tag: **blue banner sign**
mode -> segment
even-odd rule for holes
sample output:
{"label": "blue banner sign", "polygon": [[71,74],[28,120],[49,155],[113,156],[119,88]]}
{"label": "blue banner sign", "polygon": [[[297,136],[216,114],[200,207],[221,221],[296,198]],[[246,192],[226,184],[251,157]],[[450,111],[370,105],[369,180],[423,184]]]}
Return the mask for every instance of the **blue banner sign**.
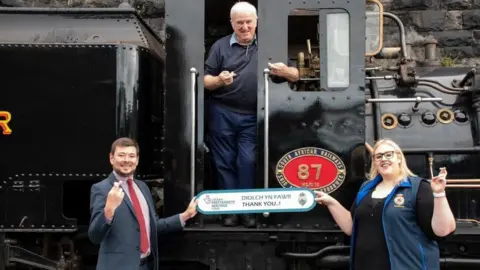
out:
{"label": "blue banner sign", "polygon": [[315,207],[315,194],[312,190],[301,188],[273,188],[271,189],[250,189],[228,190],[209,190],[201,192],[197,195],[198,207],[199,212],[206,215],[225,214],[263,213],[266,212],[307,212]]}

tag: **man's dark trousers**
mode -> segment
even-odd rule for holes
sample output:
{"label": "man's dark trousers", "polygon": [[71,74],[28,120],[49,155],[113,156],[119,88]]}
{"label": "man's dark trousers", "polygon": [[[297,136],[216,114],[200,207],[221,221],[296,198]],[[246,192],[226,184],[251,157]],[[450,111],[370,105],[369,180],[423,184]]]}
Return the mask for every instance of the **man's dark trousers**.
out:
{"label": "man's dark trousers", "polygon": [[256,114],[244,114],[235,112],[212,102],[208,102],[207,108],[209,123],[209,147],[211,151],[214,165],[217,175],[219,189],[249,189],[254,188],[257,127],[257,119]]}

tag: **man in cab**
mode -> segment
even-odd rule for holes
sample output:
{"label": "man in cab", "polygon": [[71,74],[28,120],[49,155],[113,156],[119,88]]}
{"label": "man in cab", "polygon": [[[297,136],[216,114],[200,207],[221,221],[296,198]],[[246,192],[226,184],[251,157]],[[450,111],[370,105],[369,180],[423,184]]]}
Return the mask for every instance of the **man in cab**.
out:
{"label": "man in cab", "polygon": [[[237,2],[231,9],[230,16],[233,33],[226,36],[216,41],[212,46],[205,64],[204,85],[208,92],[209,98],[206,102],[206,117],[208,121],[208,130],[207,145],[211,151],[215,171],[219,189],[250,189],[255,188],[255,175],[257,144],[257,73],[258,45],[256,36],[257,14],[256,7],[247,2]],[[272,80],[277,83],[285,81],[296,82],[299,77],[299,72],[295,67],[291,67],[281,63],[268,63]],[[256,221],[254,215],[247,214],[240,216],[245,227],[256,227]],[[224,219],[224,226],[237,226],[241,219],[236,215],[227,215]]]}

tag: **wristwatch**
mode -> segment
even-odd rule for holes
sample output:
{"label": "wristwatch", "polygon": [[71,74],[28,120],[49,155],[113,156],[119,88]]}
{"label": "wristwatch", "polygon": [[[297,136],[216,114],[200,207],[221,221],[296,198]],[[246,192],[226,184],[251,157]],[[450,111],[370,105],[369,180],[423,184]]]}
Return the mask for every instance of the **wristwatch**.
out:
{"label": "wristwatch", "polygon": [[439,193],[435,193],[434,191],[433,196],[436,198],[445,197],[446,195],[445,191]]}

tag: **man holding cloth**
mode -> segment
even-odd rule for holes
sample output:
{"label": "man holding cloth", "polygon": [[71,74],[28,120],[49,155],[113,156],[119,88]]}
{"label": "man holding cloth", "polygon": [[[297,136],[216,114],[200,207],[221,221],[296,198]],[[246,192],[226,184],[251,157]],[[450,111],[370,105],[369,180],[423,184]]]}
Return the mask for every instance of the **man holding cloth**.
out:
{"label": "man holding cloth", "polygon": [[[256,35],[257,17],[256,7],[247,2],[237,2],[230,10],[231,23],[234,33],[218,40],[212,46],[205,64],[205,71],[204,84],[206,89],[210,91],[210,99],[206,102],[209,130],[208,145],[212,153],[213,163],[217,173],[219,189],[250,189],[255,188],[255,168],[257,145],[257,58],[258,52]],[[289,67],[282,63],[268,64],[272,74],[292,82],[298,80],[299,74],[297,68]],[[254,215],[242,215],[244,227],[256,227]],[[224,226],[236,226],[239,222],[237,215],[229,215],[224,220]],[[279,82],[278,78],[273,82]]]}

